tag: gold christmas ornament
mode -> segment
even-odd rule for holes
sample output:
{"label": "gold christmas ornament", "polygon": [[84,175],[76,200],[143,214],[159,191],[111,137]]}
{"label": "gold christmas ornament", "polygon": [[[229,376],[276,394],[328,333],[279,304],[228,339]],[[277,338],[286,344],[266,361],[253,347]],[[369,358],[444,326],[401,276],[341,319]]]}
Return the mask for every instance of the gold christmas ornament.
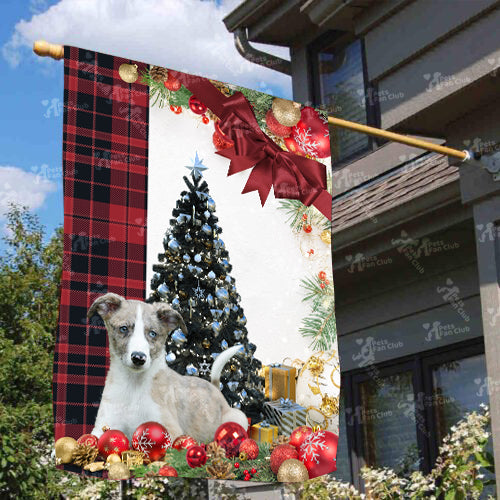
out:
{"label": "gold christmas ornament", "polygon": [[331,245],[331,231],[329,230],[323,230],[320,236],[321,240],[327,245]]}
{"label": "gold christmas ornament", "polygon": [[144,454],[140,451],[132,450],[128,450],[121,453],[122,462],[124,462],[130,468],[137,466],[143,465],[144,458]]}
{"label": "gold christmas ornament", "polygon": [[243,451],[239,453],[239,457],[238,457],[240,461],[246,461],[248,458],[248,454],[245,452]]}
{"label": "gold christmas ornament", "polygon": [[320,406],[320,412],[328,418],[335,414],[339,414],[339,397],[332,397],[325,394],[322,397],[322,402]]}
{"label": "gold christmas ornament", "polygon": [[119,455],[115,453],[111,453],[106,459],[106,464],[109,466],[114,463],[118,463],[122,462],[122,461]]}
{"label": "gold christmas ornament", "polygon": [[300,460],[296,459],[288,459],[283,462],[279,468],[277,475],[278,482],[301,482],[305,481],[309,479],[308,471],[304,464]]}
{"label": "gold christmas ornament", "polygon": [[83,467],[93,462],[96,458],[99,452],[97,448],[93,446],[81,444],[77,444],[73,454],[73,463],[78,466]]}
{"label": "gold christmas ornament", "polygon": [[124,480],[130,478],[130,471],[126,464],[122,462],[118,462],[116,463],[112,463],[109,467],[108,474],[108,478],[112,480]]}
{"label": "gold christmas ornament", "polygon": [[314,356],[311,356],[308,361],[307,360],[306,366],[313,375],[318,377],[319,376],[323,373],[324,369],[324,361],[318,357]]}
{"label": "gold christmas ornament", "polygon": [[272,110],[273,114],[276,119],[280,124],[285,126],[292,127],[297,124],[301,117],[300,104],[285,99],[279,98],[274,98],[272,105]]}
{"label": "gold christmas ornament", "polygon": [[167,69],[159,66],[152,66],[149,73],[152,79],[156,82],[163,82],[167,79],[168,75],[168,73]]}
{"label": "gold christmas ornament", "polygon": [[89,464],[84,467],[84,470],[87,470],[91,472],[95,472],[104,470],[105,466],[105,462],[101,461],[99,462],[94,462]]}
{"label": "gold christmas ornament", "polygon": [[136,64],[129,64],[125,63],[120,65],[119,70],[119,74],[123,81],[127,83],[133,83],[137,80],[139,75],[138,68]]}
{"label": "gold christmas ornament", "polygon": [[68,437],[62,437],[56,441],[55,446],[56,464],[67,464],[72,462],[73,458],[73,454],[77,446],[77,442],[74,438]]}

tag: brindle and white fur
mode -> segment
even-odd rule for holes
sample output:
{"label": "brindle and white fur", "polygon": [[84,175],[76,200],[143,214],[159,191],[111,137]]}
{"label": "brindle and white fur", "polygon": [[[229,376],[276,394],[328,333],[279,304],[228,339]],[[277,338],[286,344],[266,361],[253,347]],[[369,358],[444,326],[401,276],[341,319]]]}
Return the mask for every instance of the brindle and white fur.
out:
{"label": "brindle and white fur", "polygon": [[149,304],[134,300],[127,300],[117,294],[109,293],[96,299],[88,311],[89,318],[98,313],[104,321],[108,334],[109,342],[110,364],[93,432],[98,437],[103,433],[102,426],[121,430],[130,438],[137,427],[147,421],[156,421],[165,426],[173,440],[184,433],[202,442],[211,441],[218,426],[227,421],[237,422],[247,429],[248,423],[244,413],[229,406],[218,387],[221,372],[225,364],[242,346],[235,346],[222,352],[216,359],[212,367],[211,383],[198,377],[181,375],[168,367],[165,358],[165,343],[169,333],[178,327],[187,333],[185,324],[180,314],[164,302]]}

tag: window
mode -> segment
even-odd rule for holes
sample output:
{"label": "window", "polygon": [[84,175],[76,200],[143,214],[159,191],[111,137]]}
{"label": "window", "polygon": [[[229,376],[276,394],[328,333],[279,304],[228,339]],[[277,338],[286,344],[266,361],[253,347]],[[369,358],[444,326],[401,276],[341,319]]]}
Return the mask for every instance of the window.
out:
{"label": "window", "polygon": [[[316,105],[324,107],[329,110],[329,114],[347,120],[370,125],[376,125],[375,118],[377,114],[373,97],[373,92],[368,90],[367,86],[363,44],[361,40],[350,40],[335,32],[323,37],[312,45],[310,49],[313,77],[313,97]],[[369,136],[337,127],[330,127],[330,135],[333,165],[358,156],[375,146],[375,140]]]}
{"label": "window", "polygon": [[398,474],[407,475],[418,468],[425,473],[429,472],[435,462],[442,439],[457,422],[468,412],[478,408],[481,403],[489,404],[483,339],[476,339],[455,346],[421,353],[402,359],[343,374],[339,421],[340,425],[340,439],[337,460],[337,473],[331,474],[340,480],[352,482],[356,487],[360,488],[359,471],[364,465],[393,468]]}

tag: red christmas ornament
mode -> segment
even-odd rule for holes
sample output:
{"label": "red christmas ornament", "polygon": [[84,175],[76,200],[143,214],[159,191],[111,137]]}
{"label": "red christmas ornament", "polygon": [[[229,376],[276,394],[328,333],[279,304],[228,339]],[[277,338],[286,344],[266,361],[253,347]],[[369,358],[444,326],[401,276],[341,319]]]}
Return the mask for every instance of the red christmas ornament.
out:
{"label": "red christmas ornament", "polygon": [[198,445],[197,441],[195,440],[191,437],[187,435],[182,435],[177,437],[174,441],[171,447],[177,450],[186,449],[192,446],[197,445]]}
{"label": "red christmas ornament", "polygon": [[304,224],[303,227],[304,232],[309,233],[313,232],[312,231],[312,226],[309,224]]}
{"label": "red christmas ornament", "polygon": [[333,433],[328,431],[320,430],[309,435],[303,442],[300,448],[299,454],[299,458],[304,464],[308,471],[310,479],[336,471],[336,456],[337,452],[338,436]]}
{"label": "red christmas ornament", "polygon": [[189,106],[190,108],[195,114],[202,115],[207,111],[207,108],[196,96],[192,95],[189,99]]}
{"label": "red christmas ornament", "polygon": [[159,469],[158,473],[160,476],[173,477],[178,477],[178,475],[177,471],[174,467],[166,465],[164,465]]}
{"label": "red christmas ornament", "polygon": [[258,445],[256,441],[250,438],[246,438],[248,439],[243,440],[240,445],[239,452],[245,452],[247,455],[248,459],[253,460],[257,458],[259,454],[259,449]]}
{"label": "red christmas ornament", "polygon": [[98,439],[95,435],[91,434],[85,434],[78,438],[77,443],[81,445],[85,445],[93,447],[98,448]]}
{"label": "red christmas ornament", "polygon": [[304,425],[297,428],[293,430],[290,436],[289,444],[295,447],[299,452],[301,446],[303,442],[309,435],[313,433],[313,431],[311,427]]}
{"label": "red christmas ornament", "polygon": [[288,444],[284,444],[276,446],[272,452],[270,458],[270,466],[272,471],[277,474],[279,468],[284,461],[288,459],[298,459],[299,455],[296,449],[292,446]]}
{"label": "red christmas ornament", "polygon": [[298,155],[303,156],[304,156],[304,154],[300,148],[297,142],[292,137],[288,137],[284,139],[285,145],[289,151]]}
{"label": "red christmas ornament", "polygon": [[210,120],[209,119],[207,116],[203,115],[202,120],[202,121],[204,124],[208,124]]}
{"label": "red christmas ornament", "polygon": [[171,438],[166,428],[158,422],[150,421],[142,424],[136,429],[132,437],[132,445],[135,450],[140,451],[150,460],[153,461],[160,460],[165,454],[168,448],[172,446]]}
{"label": "red christmas ornament", "polygon": [[195,445],[188,448],[186,454],[186,460],[188,464],[191,468],[202,467],[207,461],[207,456],[206,452],[203,447],[198,445]]}
{"label": "red christmas ornament", "polygon": [[299,149],[304,154],[316,158],[324,158],[331,155],[330,149],[329,132],[327,120],[323,119],[315,109],[311,107],[306,107],[301,110],[301,118],[297,124],[292,128],[291,136],[295,141]]}
{"label": "red christmas ornament", "polygon": [[226,450],[226,457],[231,458],[237,456],[239,453],[241,442],[248,438],[248,435],[245,429],[240,425],[234,422],[226,422],[219,426],[215,432],[214,441]]}
{"label": "red christmas ornament", "polygon": [[178,114],[182,113],[182,107],[180,106],[170,105],[170,110],[176,114]]}
{"label": "red christmas ornament", "polygon": [[109,455],[114,453],[119,454],[129,449],[129,441],[126,435],[122,431],[118,430],[112,430],[108,428],[103,428],[105,431],[98,440],[98,449],[101,456],[106,459]]}
{"label": "red christmas ornament", "polygon": [[172,76],[171,76],[169,72],[168,75],[167,80],[164,81],[164,86],[169,90],[174,92],[180,90],[180,89],[182,85],[180,81],[176,78]]}
{"label": "red christmas ornament", "polygon": [[271,109],[270,108],[266,114],[266,124],[269,130],[275,135],[279,137],[287,137],[291,135],[292,128],[281,124],[275,117]]}
{"label": "red christmas ornament", "polygon": [[318,275],[319,280],[324,281],[326,280],[326,272],[324,271],[320,271]]}
{"label": "red christmas ornament", "polygon": [[234,142],[230,140],[228,136],[223,133],[220,128],[218,122],[214,122],[215,131],[213,135],[213,143],[217,151],[221,151],[221,150],[229,148],[233,146]]}

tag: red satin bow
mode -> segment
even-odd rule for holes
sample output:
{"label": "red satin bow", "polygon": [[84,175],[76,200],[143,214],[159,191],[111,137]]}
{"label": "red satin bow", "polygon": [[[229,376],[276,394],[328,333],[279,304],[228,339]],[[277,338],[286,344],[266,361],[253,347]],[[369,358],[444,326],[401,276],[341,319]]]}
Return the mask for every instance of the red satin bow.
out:
{"label": "red satin bow", "polygon": [[242,93],[238,92],[227,98],[222,94],[207,80],[194,76],[175,72],[175,76],[220,118],[219,126],[222,132],[234,143],[234,147],[222,150],[219,154],[231,160],[228,176],[253,167],[252,171],[242,193],[258,190],[263,207],[272,186],[276,198],[298,199],[307,206],[314,205],[331,221],[332,196],[328,193],[325,166],[319,162],[283,150],[260,129],[250,104]]}

